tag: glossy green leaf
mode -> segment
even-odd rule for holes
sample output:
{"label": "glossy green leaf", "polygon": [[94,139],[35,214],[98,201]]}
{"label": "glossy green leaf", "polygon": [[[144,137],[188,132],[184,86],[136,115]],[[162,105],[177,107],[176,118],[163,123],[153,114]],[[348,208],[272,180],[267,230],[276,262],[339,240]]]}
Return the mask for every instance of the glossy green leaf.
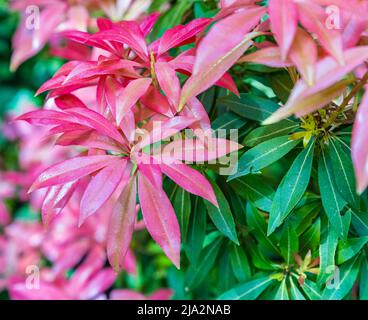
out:
{"label": "glossy green leaf", "polygon": [[322,293],[318,285],[314,282],[308,279],[305,279],[303,284],[301,287],[303,291],[310,300],[321,300],[322,296]]}
{"label": "glossy green leaf", "polygon": [[236,179],[230,182],[230,186],[232,187],[234,191],[244,198],[252,202],[258,208],[264,211],[269,212],[271,209],[273,197],[275,192],[269,183],[265,182],[261,176],[253,175],[249,175],[238,179]]}
{"label": "glossy green leaf", "polygon": [[334,270],[335,266],[335,255],[338,242],[338,235],[335,230],[331,225],[331,222],[326,218],[321,221],[323,221],[321,235],[321,240],[319,248],[320,264],[320,272],[318,276],[318,283],[321,284],[325,282],[329,276],[330,277]]}
{"label": "glossy green leaf", "polygon": [[276,137],[283,136],[288,134],[299,127],[299,123],[295,123],[285,120],[276,123],[271,125],[263,126],[257,128],[249,133],[245,138],[242,144],[248,147],[253,147],[263,142],[271,139]]}
{"label": "glossy green leaf", "polygon": [[289,74],[286,72],[282,73],[276,73],[271,75],[273,76],[270,76],[271,82],[271,86],[273,90],[279,99],[284,103],[286,103],[290,95],[290,93],[294,85],[291,79]]}
{"label": "glossy green leaf", "polygon": [[300,238],[300,252],[306,253],[309,250],[313,250],[318,247],[318,246],[320,242],[321,226],[320,219],[317,219],[310,227]]}
{"label": "glossy green leaf", "polygon": [[263,248],[268,250],[271,253],[277,256],[280,255],[280,251],[278,245],[277,247],[277,242],[274,235],[267,236],[267,224],[265,218],[261,216],[261,215],[257,209],[252,203],[248,203],[246,212],[248,225],[252,228],[251,231],[252,234]]}
{"label": "glossy green leaf", "polygon": [[208,213],[212,221],[218,229],[220,231],[231,240],[237,244],[239,243],[236,231],[235,224],[231,210],[227,200],[222,191],[214,181],[210,180],[212,186],[214,190],[219,206],[218,208],[208,201],[204,199],[207,209]]}
{"label": "glossy green leaf", "polygon": [[193,290],[197,287],[204,281],[215,262],[221,247],[222,243],[222,239],[216,239],[204,249],[200,256],[198,265],[191,265],[188,269],[186,274],[185,285],[187,291]]}
{"label": "glossy green leaf", "polygon": [[293,261],[294,263],[294,254],[298,253],[299,249],[299,241],[298,236],[295,230],[290,223],[286,223],[283,227],[279,244],[281,253],[284,258],[287,265],[290,265]]}
{"label": "glossy green leaf", "polygon": [[362,248],[368,243],[368,237],[363,237],[359,238],[353,238],[349,239],[346,241],[339,241],[338,245],[337,254],[337,262],[339,265],[349,260],[361,252]]}
{"label": "glossy green leaf", "polygon": [[221,295],[216,299],[221,300],[253,300],[257,298],[274,280],[268,276],[261,276],[261,277],[250,280],[241,285],[231,289]]}
{"label": "glossy green leaf", "polygon": [[351,158],[344,150],[340,142],[336,139],[330,139],[330,143],[328,147],[328,155],[332,161],[332,165],[334,176],[335,181],[337,189],[342,197],[351,204],[357,207],[358,203],[357,195],[355,189],[355,184],[354,171]]}
{"label": "glossy green leaf", "polygon": [[362,300],[368,300],[368,258],[366,257],[364,257],[364,258],[362,261],[360,273],[359,286],[359,298]]}
{"label": "glossy green leaf", "polygon": [[337,189],[335,183],[331,166],[325,153],[322,149],[318,165],[318,180],[321,196],[323,206],[332,227],[335,229],[339,236],[343,236],[343,230],[344,230],[342,218],[340,213],[346,204],[346,201],[342,198]]}
{"label": "glossy green leaf", "polygon": [[190,9],[192,2],[191,0],[183,0],[176,2],[176,4],[169,9],[165,14],[161,15],[154,27],[150,35],[151,39],[156,39],[162,36],[164,32],[170,28],[174,27],[176,25],[180,24],[186,11]]}
{"label": "glossy green leaf", "polygon": [[268,234],[274,232],[277,227],[281,225],[284,220],[297,204],[305,192],[310,180],[313,159],[314,147],[314,141],[312,141],[297,157],[289,170],[282,180],[276,192],[273,202],[270,214],[268,230]]}
{"label": "glossy green leaf", "polygon": [[340,300],[344,298],[348,294],[352,288],[357,278],[359,272],[359,268],[361,261],[360,256],[356,256],[355,258],[350,260],[339,267],[338,272],[339,277],[332,282],[327,284],[323,292],[322,299],[325,300]]}
{"label": "glossy green leaf", "polygon": [[239,160],[238,165],[237,172],[229,177],[228,181],[232,180],[236,178],[244,176],[251,173],[255,173],[264,168],[275,162],[284,156],[292,150],[301,140],[290,140],[288,136],[283,136],[281,137],[277,137],[262,143],[244,153]]}
{"label": "glossy green leaf", "polygon": [[284,278],[281,282],[279,287],[275,295],[274,300],[289,300],[289,296],[287,287],[286,282],[286,278]]}
{"label": "glossy green leaf", "polygon": [[230,260],[233,271],[237,279],[241,282],[243,282],[247,280],[251,275],[251,271],[248,259],[245,253],[241,247],[236,245],[232,244],[230,250]]}
{"label": "glossy green leaf", "polygon": [[253,94],[245,93],[240,94],[240,98],[234,95],[225,96],[218,99],[216,103],[219,105],[222,105],[229,109],[233,112],[247,119],[253,120],[261,122],[267,118],[277,110],[280,106],[276,103],[271,100],[260,97]]}
{"label": "glossy green leaf", "polygon": [[193,265],[197,264],[200,253],[201,253],[206,232],[206,209],[203,200],[199,197],[194,197],[193,201],[192,210],[189,223],[187,235],[184,248],[189,259]]}
{"label": "glossy green leaf", "polygon": [[295,280],[291,277],[289,277],[290,289],[290,294],[291,300],[305,300],[305,298],[301,291],[299,290],[298,285],[297,285]]}
{"label": "glossy green leaf", "polygon": [[188,228],[191,212],[191,203],[190,194],[184,190],[182,188],[178,187],[175,193],[174,197],[173,206],[176,214],[177,214],[180,227],[181,233],[182,238],[186,238]]}
{"label": "glossy green leaf", "polygon": [[361,236],[368,236],[368,213],[363,211],[357,210],[351,210],[352,219],[352,223],[357,233]]}
{"label": "glossy green leaf", "polygon": [[242,128],[247,122],[246,120],[231,112],[226,112],[220,116],[215,120],[212,123],[212,129],[216,131],[223,130],[229,130],[233,129],[234,130],[238,130]]}

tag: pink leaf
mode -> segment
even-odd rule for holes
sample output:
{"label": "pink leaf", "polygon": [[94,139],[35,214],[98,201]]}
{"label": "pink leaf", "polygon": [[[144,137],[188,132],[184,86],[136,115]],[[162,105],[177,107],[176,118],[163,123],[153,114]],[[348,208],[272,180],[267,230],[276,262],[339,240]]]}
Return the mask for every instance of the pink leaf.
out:
{"label": "pink leaf", "polygon": [[69,200],[73,194],[74,191],[77,185],[77,181],[73,181],[59,186],[60,185],[50,187],[43,202],[41,211],[42,217],[42,221],[47,229],[49,225],[55,217],[55,216],[59,214],[66,205]]}
{"label": "pink leaf", "polygon": [[173,113],[168,102],[168,99],[160,93],[158,89],[153,86],[151,86],[143,97],[142,96],[141,102],[148,108],[158,113],[165,115],[169,117],[173,117]]}
{"label": "pink leaf", "polygon": [[297,8],[293,0],[269,0],[269,12],[271,24],[271,28],[280,47],[282,59],[286,60],[287,55],[292,44],[294,37],[296,33],[298,21],[298,17]]}
{"label": "pink leaf", "polygon": [[133,232],[137,214],[136,207],[136,176],[132,175],[128,183],[123,190],[114,208],[110,219],[107,244],[107,249],[109,261],[116,272],[118,272],[123,268],[126,255],[129,248]]}
{"label": "pink leaf", "polygon": [[4,226],[6,225],[11,221],[9,213],[7,208],[5,204],[1,201],[0,202],[0,226]]}
{"label": "pink leaf", "polygon": [[197,162],[201,162],[214,160],[236,151],[243,147],[234,141],[217,138],[206,137],[203,139],[206,143],[201,140],[197,139],[189,139],[177,140],[170,143],[165,146],[162,155],[162,159],[168,158],[169,159],[174,158],[178,160],[190,162],[190,163]]}
{"label": "pink leaf", "polygon": [[201,102],[196,98],[192,98],[188,100],[188,101],[182,112],[182,115],[189,117],[193,117],[198,120],[189,127],[194,130],[198,129],[202,129],[204,131],[210,130],[211,128],[211,123],[207,112]]}
{"label": "pink leaf", "polygon": [[192,76],[188,79],[183,88],[179,108],[181,111],[187,100],[199,94],[207,89],[220,79],[223,75],[239,58],[251,44],[251,39],[259,34],[255,33],[248,34],[259,22],[266,10],[261,7],[254,8],[245,10],[232,15],[215,24],[201,42],[198,46],[197,53]]}
{"label": "pink leaf", "polygon": [[229,73],[225,73],[215,84],[215,85],[226,89],[238,96],[239,96],[239,92],[238,90],[235,82]]}
{"label": "pink leaf", "polygon": [[142,31],[144,36],[147,36],[151,31],[160,15],[159,13],[155,12],[145,17],[141,23],[140,21],[140,28]]}
{"label": "pink leaf", "polygon": [[167,164],[164,160],[164,162],[160,165],[161,171],[177,184],[185,190],[191,193],[206,199],[216,206],[218,206],[217,200],[211,185],[205,177],[197,171],[186,165],[173,159],[172,161],[168,162],[166,157]]}
{"label": "pink leaf", "polygon": [[120,143],[124,144],[124,140],[119,132],[105,117],[98,113],[92,110],[85,108],[74,108],[68,110],[68,115],[72,115],[76,118],[75,122],[88,126],[103,134],[105,134]]}
{"label": "pink leaf", "polygon": [[142,294],[138,292],[132,290],[124,289],[116,289],[111,292],[110,299],[113,300],[146,300],[146,297]]}
{"label": "pink leaf", "polygon": [[344,65],[344,60],[342,38],[341,34],[339,30],[329,29],[326,24],[327,18],[327,14],[323,8],[317,5],[310,2],[310,1],[301,0],[297,2],[299,18],[303,26],[310,32],[316,34],[319,41],[326,51],[334,57],[339,64]]}
{"label": "pink leaf", "polygon": [[140,66],[140,64],[136,62],[128,60],[116,59],[110,59],[105,61],[100,62],[94,61],[81,61],[67,76],[63,81],[63,85],[80,82],[86,79],[94,77],[99,77],[103,75],[116,74],[119,70],[123,69],[127,69]]}
{"label": "pink leaf", "polygon": [[107,155],[97,155],[99,156],[76,157],[59,163],[55,165],[50,167],[41,173],[31,187],[29,193],[36,189],[67,183],[81,178],[92,173],[101,169],[109,165],[111,162],[116,160],[116,157]]}
{"label": "pink leaf", "polygon": [[199,18],[201,19],[196,19],[190,22],[186,25],[178,25],[173,28],[166,31],[163,35],[160,40],[158,51],[158,55],[161,55],[166,52],[172,48],[180,46],[184,44],[189,40],[199,33],[203,31],[210,23],[211,19],[203,18]]}
{"label": "pink leaf", "polygon": [[180,94],[181,89],[180,86],[180,82],[178,77],[174,69],[165,61],[155,63],[155,72],[160,86],[163,91],[170,102],[172,107],[177,108],[179,104]]}
{"label": "pink leaf", "polygon": [[149,180],[151,184],[156,186],[157,188],[161,189],[163,184],[163,179],[161,170],[160,166],[156,163],[156,158],[152,157],[151,156],[144,153],[142,153],[137,160],[138,168],[141,173]]}
{"label": "pink leaf", "polygon": [[[113,151],[121,153],[122,147],[114,140],[108,137],[109,136],[102,135],[95,131],[83,128],[81,129],[73,130],[66,132],[59,137],[58,138],[55,143],[56,145],[67,146],[72,146],[72,145],[85,147],[90,148],[94,148],[109,151]],[[56,128],[60,128],[60,126]]]}
{"label": "pink leaf", "polygon": [[242,63],[247,62],[261,64],[272,67],[281,68],[291,66],[292,64],[291,62],[283,60],[281,56],[281,52],[279,47],[273,46],[269,47],[263,48],[253,53],[245,55],[238,60],[238,63]]}
{"label": "pink leaf", "polygon": [[64,109],[75,108],[86,108],[86,105],[78,98],[74,95],[70,94],[66,94],[61,96],[60,96],[55,99],[55,103],[59,109],[66,110]]}
{"label": "pink leaf", "polygon": [[80,212],[79,227],[83,224],[86,218],[93,214],[103,206],[105,202],[109,199],[118,186],[120,182],[127,164],[127,159],[118,159],[97,173],[91,180],[86,189],[81,200],[80,207]]}
{"label": "pink leaf", "polygon": [[150,85],[152,80],[149,78],[142,78],[140,79],[134,80],[130,82],[118,97],[116,104],[116,121],[119,126],[121,121],[125,115],[137,102],[146,92]]}
{"label": "pink leaf", "polygon": [[10,296],[12,300],[68,300],[69,298],[61,289],[50,283],[44,281],[40,281],[39,288],[29,288],[23,278],[22,280],[16,281],[12,280],[8,286]]}
{"label": "pink leaf", "polygon": [[117,276],[115,272],[110,268],[105,268],[99,271],[98,273],[91,277],[85,287],[81,291],[77,292],[79,299],[83,300],[96,298],[99,294],[103,293],[112,286],[115,281]]}
{"label": "pink leaf", "polygon": [[138,174],[138,190],[140,203],[144,220],[148,231],[154,240],[158,243],[165,253],[178,269],[180,265],[180,230],[177,218],[172,206],[168,198],[163,189],[153,185],[147,177],[140,172]]}
{"label": "pink leaf", "polygon": [[303,80],[299,80],[296,84],[285,106],[280,108],[276,112],[263,122],[265,124],[269,124],[274,123],[293,114],[300,116],[307,114],[316,110],[335,98],[345,90],[348,83],[346,82],[339,82],[345,75],[352,71],[364,62],[368,57],[368,46],[361,46],[351,49],[345,50],[344,56],[345,64],[341,66],[333,57],[327,57],[319,61],[316,65],[315,83],[310,88]]}
{"label": "pink leaf", "polygon": [[62,20],[66,7],[65,3],[57,2],[48,6],[41,11],[39,18],[39,26],[35,25],[31,29],[27,24],[30,18],[30,17],[25,14],[22,19],[22,21],[16,33],[13,38],[13,52],[11,60],[11,70],[16,70],[20,64],[40,51],[51,37],[55,30]]}
{"label": "pink leaf", "polygon": [[107,41],[116,42],[120,43],[125,44],[131,48],[144,60],[146,60],[148,56],[148,51],[144,36],[139,26],[136,22],[130,21],[121,21],[118,25],[114,26],[114,29],[107,30],[98,32],[92,35],[90,39],[99,42],[103,42]]}
{"label": "pink leaf", "polygon": [[170,289],[159,289],[149,296],[149,300],[169,300],[173,295],[173,291]]}
{"label": "pink leaf", "polygon": [[297,31],[294,41],[290,49],[289,55],[290,59],[296,66],[298,70],[302,76],[305,82],[310,86],[312,86],[314,82],[315,68],[318,56],[317,46],[315,42],[310,35],[300,28]]}
{"label": "pink leaf", "polygon": [[68,284],[67,289],[70,293],[76,294],[82,290],[88,283],[92,276],[100,270],[104,265],[106,260],[106,256],[103,247],[99,246],[94,246],[90,251],[87,257],[79,267],[77,268]]}
{"label": "pink leaf", "polygon": [[196,119],[183,116],[177,116],[164,121],[157,121],[153,123],[153,127],[152,131],[148,132],[136,146],[136,152],[147,146],[159,141],[164,140],[174,135],[184,129],[188,127],[196,121]]}

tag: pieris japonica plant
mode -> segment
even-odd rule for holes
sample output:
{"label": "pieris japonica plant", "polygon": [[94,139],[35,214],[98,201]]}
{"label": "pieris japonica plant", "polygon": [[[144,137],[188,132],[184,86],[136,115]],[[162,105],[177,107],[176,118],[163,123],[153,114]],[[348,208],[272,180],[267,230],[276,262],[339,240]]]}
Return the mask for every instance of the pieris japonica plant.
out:
{"label": "pieris japonica plant", "polygon": [[[54,76],[43,84],[36,94],[46,98],[43,107],[26,112],[16,118],[12,125],[28,123],[42,135],[49,151],[47,165],[38,164],[30,182],[20,186],[43,195],[38,207],[48,236],[42,235],[44,243],[30,249],[32,260],[44,255],[54,266],[46,269],[42,278],[51,298],[99,298],[118,278],[119,272],[136,273],[141,253],[134,250],[148,241],[134,235],[147,231],[170,261],[167,283],[171,290],[155,288],[148,297],[195,299],[199,298],[303,300],[368,298],[368,156],[366,120],[368,109],[368,16],[368,0],[246,0],[196,1],[182,0],[171,4],[167,12],[160,16],[155,0],[150,6],[143,1],[127,1],[144,9],[131,14],[117,1],[58,2],[63,14],[58,15],[47,1],[40,2],[43,15],[55,15],[54,25],[46,30],[37,32],[38,46],[26,49],[26,43],[14,37],[13,69],[40,50],[55,32],[64,44],[63,49],[50,46],[54,53],[66,59]],[[7,278],[9,292],[16,298],[35,298],[22,287],[22,272]],[[89,280],[99,288],[92,295],[87,279],[75,293],[79,275],[98,253],[99,258]],[[4,172],[4,192],[0,199],[8,199],[20,183],[14,181],[15,173]],[[100,17],[80,28],[74,24],[97,7],[104,10],[106,17]],[[111,292],[111,298],[145,299],[145,295],[124,289]],[[68,225],[69,229],[59,242],[51,235],[58,225]],[[11,216],[3,204],[0,215],[3,225],[9,224]],[[65,271],[76,268],[72,277],[65,277]],[[107,259],[115,272],[102,265]],[[51,143],[62,152],[53,154]],[[15,1],[14,8],[21,11],[20,1]],[[114,4],[122,10],[110,10]],[[65,19],[65,11],[72,20]]]}

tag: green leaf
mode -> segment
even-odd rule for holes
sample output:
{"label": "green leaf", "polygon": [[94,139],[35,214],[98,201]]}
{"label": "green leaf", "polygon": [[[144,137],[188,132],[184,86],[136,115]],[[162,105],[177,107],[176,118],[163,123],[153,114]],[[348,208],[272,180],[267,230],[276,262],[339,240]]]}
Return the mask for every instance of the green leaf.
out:
{"label": "green leaf", "polygon": [[239,243],[236,231],[235,224],[231,211],[230,207],[226,198],[219,187],[213,180],[209,178],[215,193],[217,200],[218,200],[219,208],[218,208],[208,201],[204,199],[207,209],[208,213],[211,219],[215,225],[218,229],[220,231],[231,240],[237,244]]}
{"label": "green leaf", "polygon": [[348,234],[350,229],[352,215],[351,212],[352,212],[350,208],[349,210],[345,211],[347,212],[342,216],[343,228],[343,234],[341,238],[342,240],[346,240],[348,238]]}
{"label": "green leaf", "polygon": [[261,277],[248,281],[241,285],[231,289],[227,291],[217,298],[219,300],[255,300],[274,280],[268,276],[261,276]]}
{"label": "green leaf", "polygon": [[215,103],[216,93],[216,89],[217,88],[213,87],[200,94],[198,98],[209,115],[213,108]]}
{"label": "green leaf", "polygon": [[363,211],[357,210],[351,210],[352,219],[352,223],[359,236],[368,236],[368,213]]}
{"label": "green leaf", "polygon": [[272,202],[275,192],[268,182],[267,184],[261,176],[253,175],[248,175],[248,176],[237,179],[230,182],[230,185],[236,193],[237,193],[245,199],[251,201],[258,208],[263,211],[268,212],[271,210]]}
{"label": "green leaf", "polygon": [[368,300],[368,260],[366,256],[362,261],[362,264],[360,270],[359,289],[359,296],[360,300]]}
{"label": "green leaf", "polygon": [[268,230],[268,234],[273,233],[277,227],[281,225],[283,221],[290,213],[300,200],[305,192],[310,179],[313,160],[314,146],[314,141],[312,141],[305,150],[300,153],[295,160],[287,173],[283,178],[276,192],[270,214]]}
{"label": "green leaf", "polygon": [[335,229],[339,236],[342,236],[344,231],[343,222],[340,213],[346,204],[346,201],[342,198],[337,189],[334,181],[333,174],[332,170],[325,153],[322,148],[321,156],[319,160],[318,167],[318,180],[321,196],[323,206],[327,216],[330,222],[332,227]]}
{"label": "green leaf", "polygon": [[184,190],[182,188],[178,187],[175,193],[174,197],[173,206],[176,213],[177,214],[180,227],[181,231],[181,236],[185,239],[186,237],[189,223],[191,211],[191,203],[190,194]]}
{"label": "green leaf", "polygon": [[308,279],[305,279],[303,285],[300,287],[304,290],[303,291],[310,300],[321,300],[322,294],[317,284],[312,281]]}
{"label": "green leaf", "polygon": [[321,226],[320,219],[317,219],[310,227],[300,238],[300,252],[307,252],[308,250],[312,250],[312,251],[316,248],[317,248],[320,243],[320,232]]}
{"label": "green leaf", "polygon": [[338,268],[339,279],[333,279],[335,280],[333,284],[327,284],[323,292],[322,299],[325,300],[342,300],[351,290],[357,278],[359,272],[359,268],[361,261],[360,256],[356,256],[355,258],[350,260]]}
{"label": "green leaf", "polygon": [[230,198],[231,207],[234,214],[234,218],[237,223],[237,225],[244,226],[242,227],[246,226],[246,201],[237,194],[234,192],[229,192],[228,194]]}
{"label": "green leaf", "polygon": [[288,218],[289,220],[292,224],[298,236],[305,232],[306,229],[312,224],[315,219],[315,218],[320,212],[320,207],[321,207],[319,202],[310,202],[312,203],[307,203],[300,205],[298,203],[298,207],[294,209],[293,214]]}
{"label": "green leaf", "polygon": [[193,209],[191,213],[190,218],[187,235],[184,247],[187,255],[191,263],[195,265],[198,261],[199,256],[202,250],[206,232],[206,209],[203,200],[199,197],[194,197],[193,204]]}
{"label": "green leaf", "polygon": [[356,207],[358,207],[358,203],[359,204],[357,195],[355,191],[355,184],[354,171],[351,159],[349,155],[344,151],[342,146],[340,142],[336,139],[330,139],[330,143],[328,147],[328,153],[331,160],[332,158],[332,166],[335,180],[335,184],[340,194],[347,202]]}
{"label": "green leaf", "polygon": [[262,98],[257,96],[253,94],[245,93],[240,94],[240,98],[234,95],[231,95],[219,98],[216,102],[217,105],[222,105],[229,109],[233,112],[247,119],[253,120],[261,122],[267,118],[277,110],[280,106],[276,103],[269,99]]}
{"label": "green leaf", "polygon": [[251,272],[249,262],[247,257],[245,253],[242,248],[233,244],[232,243],[230,250],[230,260],[232,268],[237,279],[241,282],[243,282],[247,280],[251,276]]}
{"label": "green leaf", "polygon": [[281,282],[281,283],[278,289],[274,298],[274,300],[289,300],[289,296],[287,287],[286,282],[286,278],[284,278]]}
{"label": "green leaf", "polygon": [[186,274],[185,285],[187,291],[193,290],[197,287],[204,281],[215,262],[221,247],[222,243],[222,239],[216,239],[204,249],[200,256],[198,265],[191,265],[188,269]]}
{"label": "green leaf", "polygon": [[338,245],[337,256],[337,262],[338,264],[342,264],[347,261],[349,260],[361,252],[362,248],[366,245],[368,241],[368,237],[362,237],[360,238],[353,238],[349,239],[346,241],[339,241]]}
{"label": "green leaf", "polygon": [[214,9],[210,10],[210,7],[209,9],[207,5],[206,7],[207,2],[198,1],[195,1],[194,4],[194,10],[195,18],[212,18],[218,11],[218,9]]}
{"label": "green leaf", "polygon": [[320,263],[320,272],[318,276],[318,283],[320,284],[325,283],[328,277],[330,277],[334,270],[335,266],[335,255],[338,242],[338,235],[331,225],[331,223],[326,217],[323,221],[321,235],[321,240],[319,249]]}
{"label": "green leaf", "polygon": [[305,300],[305,298],[301,291],[299,289],[297,285],[292,277],[289,277],[290,287],[290,296],[292,300]]}
{"label": "green leaf", "polygon": [[248,250],[250,253],[252,264],[257,268],[261,270],[268,270],[266,271],[274,270],[278,270],[279,266],[263,254],[259,249],[260,249],[258,245],[254,242],[253,242],[248,246]]}
{"label": "green leaf", "polygon": [[238,284],[238,281],[234,274],[233,269],[231,265],[231,263],[229,263],[230,257],[230,253],[228,249],[228,247],[226,247],[226,249],[222,251],[218,261],[216,264],[216,268],[219,275],[221,275],[221,280],[212,286],[217,289],[216,290],[216,295],[219,293],[224,292],[230,289],[237,284]]}
{"label": "green leaf", "polygon": [[280,244],[280,249],[281,253],[284,258],[287,265],[290,265],[293,261],[294,263],[294,253],[298,253],[299,247],[299,240],[295,230],[290,223],[286,223],[283,228],[279,244]]}
{"label": "green leaf", "polygon": [[261,126],[250,132],[245,138],[242,144],[248,147],[253,147],[261,143],[270,139],[288,134],[294,130],[299,127],[299,124],[295,123],[285,120],[284,120],[277,123],[265,126]]}
{"label": "green leaf", "polygon": [[276,244],[277,243],[273,235],[267,237],[267,224],[264,217],[262,217],[256,207],[252,203],[248,202],[247,205],[247,209],[246,213],[248,226],[252,228],[251,231],[252,235],[256,238],[260,245],[278,257],[280,255],[280,251]]}
{"label": "green leaf", "polygon": [[284,73],[276,73],[271,76],[270,77],[271,82],[271,86],[273,90],[279,99],[285,104],[287,101],[290,95],[290,93],[294,85],[292,79],[291,81],[290,75],[286,72],[282,72]]}
{"label": "green leaf", "polygon": [[288,153],[295,147],[299,144],[300,140],[290,140],[288,136],[284,136],[280,137],[277,137],[262,143],[244,153],[239,160],[237,172],[229,177],[228,180],[229,181],[239,177],[244,176],[250,173],[254,173],[266,167],[275,162],[284,156]]}
{"label": "green leaf", "polygon": [[167,12],[160,16],[153,29],[150,35],[150,39],[156,39],[162,36],[165,31],[181,23],[183,18],[185,15],[186,11],[190,9],[192,5],[192,0],[182,0],[175,3]]}
{"label": "green leaf", "polygon": [[214,121],[212,123],[212,129],[216,131],[223,130],[231,130],[229,129],[238,130],[240,129],[248,122],[237,115],[231,112],[225,112]]}

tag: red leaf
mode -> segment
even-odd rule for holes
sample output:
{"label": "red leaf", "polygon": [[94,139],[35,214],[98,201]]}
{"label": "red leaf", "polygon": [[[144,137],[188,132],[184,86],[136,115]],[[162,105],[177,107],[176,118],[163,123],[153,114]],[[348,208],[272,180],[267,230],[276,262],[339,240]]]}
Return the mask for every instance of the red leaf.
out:
{"label": "red leaf", "polygon": [[107,249],[109,261],[116,272],[119,272],[123,267],[126,254],[129,248],[133,232],[137,214],[136,207],[136,176],[133,175],[123,190],[113,211],[110,219],[107,244]]}
{"label": "red leaf", "polygon": [[139,172],[138,175],[138,190],[140,203],[144,220],[148,231],[154,240],[158,243],[165,253],[178,269],[180,266],[180,230],[177,218],[172,206],[168,198],[163,189],[152,184],[146,176]]}

